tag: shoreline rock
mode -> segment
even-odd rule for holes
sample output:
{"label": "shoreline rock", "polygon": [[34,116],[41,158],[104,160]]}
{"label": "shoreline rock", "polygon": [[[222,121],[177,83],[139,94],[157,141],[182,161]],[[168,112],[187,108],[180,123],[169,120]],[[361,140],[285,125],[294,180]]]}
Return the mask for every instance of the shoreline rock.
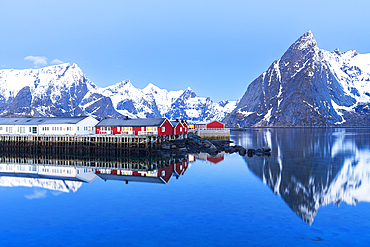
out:
{"label": "shoreline rock", "polygon": [[[162,154],[167,154],[167,153],[183,155],[189,154],[202,153],[207,153],[213,156],[217,155],[219,153],[223,152],[231,154],[232,153],[239,153],[239,155],[244,156],[247,154],[251,153],[255,154],[260,152],[253,149],[254,152],[247,150],[243,147],[238,145],[229,145],[234,142],[229,140],[215,139],[203,139],[198,136],[193,134],[189,134],[187,139],[181,140],[172,140],[167,143],[162,145],[158,152]],[[262,147],[262,149],[256,149],[265,154],[270,153],[271,149],[268,147]]]}

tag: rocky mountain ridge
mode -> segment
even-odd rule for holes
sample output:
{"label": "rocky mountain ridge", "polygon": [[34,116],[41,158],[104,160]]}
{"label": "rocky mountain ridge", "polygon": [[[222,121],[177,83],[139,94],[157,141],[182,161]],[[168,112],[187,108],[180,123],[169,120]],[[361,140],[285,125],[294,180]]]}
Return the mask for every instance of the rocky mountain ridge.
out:
{"label": "rocky mountain ridge", "polygon": [[218,103],[214,102],[209,98],[198,97],[192,89],[173,91],[168,91],[151,84],[143,89],[135,88],[130,81],[126,80],[105,88],[99,87],[89,80],[79,67],[75,64],[64,63],[66,64],[50,66],[38,69],[30,69],[20,70],[8,69],[0,70],[0,116],[77,116],[86,115],[101,118],[109,117],[120,118],[127,116],[135,118],[167,117],[171,119],[182,118],[196,121],[221,120],[236,107],[237,101],[222,101]]}
{"label": "rocky mountain ridge", "polygon": [[342,54],[338,49],[332,52],[320,49],[312,33],[308,31],[288,48],[282,57],[272,63],[268,70],[262,74],[250,84],[236,108],[224,120],[228,126],[238,126],[242,127],[259,126],[300,127],[309,126],[370,126],[370,54],[360,54],[356,51],[349,51]]}

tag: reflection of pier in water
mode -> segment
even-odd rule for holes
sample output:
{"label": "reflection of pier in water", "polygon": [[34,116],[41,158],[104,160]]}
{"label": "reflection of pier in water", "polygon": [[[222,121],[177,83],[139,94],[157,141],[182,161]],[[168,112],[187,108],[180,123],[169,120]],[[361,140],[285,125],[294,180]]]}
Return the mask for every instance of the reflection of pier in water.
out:
{"label": "reflection of pier in water", "polygon": [[31,158],[20,155],[17,157],[0,157],[0,186],[11,187],[19,186],[34,187],[38,187],[66,192],[75,191],[82,186],[82,183],[89,183],[97,177],[106,180],[120,180],[128,182],[130,181],[160,183],[166,184],[173,175],[177,178],[185,173],[189,163],[186,157],[177,158],[153,156],[144,157],[140,156],[130,157],[102,157],[93,160],[87,159],[81,160],[77,160],[66,157],[63,159],[57,159],[46,156],[38,156]]}

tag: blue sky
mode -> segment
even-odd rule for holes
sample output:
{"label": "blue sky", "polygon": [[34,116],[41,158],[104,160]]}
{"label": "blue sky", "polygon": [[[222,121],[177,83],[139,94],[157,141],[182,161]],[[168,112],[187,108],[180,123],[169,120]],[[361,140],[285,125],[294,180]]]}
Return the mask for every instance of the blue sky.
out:
{"label": "blue sky", "polygon": [[[13,0],[1,2],[0,18],[0,69],[20,69],[45,66],[60,62],[76,63],[80,67],[90,80],[99,86],[104,87],[128,79],[135,87],[144,88],[149,82],[168,90],[177,90],[191,87],[200,97],[211,97],[215,102],[225,99],[233,100],[242,96],[250,83],[270,66],[273,61],[281,57],[287,48],[302,35],[310,29],[314,35],[320,48],[331,51],[339,48],[342,52],[355,49],[360,53],[370,53],[370,14],[370,1],[287,1],[263,0],[253,1],[239,0],[217,1],[170,0],[102,1]],[[37,63],[35,57],[40,57]]]}

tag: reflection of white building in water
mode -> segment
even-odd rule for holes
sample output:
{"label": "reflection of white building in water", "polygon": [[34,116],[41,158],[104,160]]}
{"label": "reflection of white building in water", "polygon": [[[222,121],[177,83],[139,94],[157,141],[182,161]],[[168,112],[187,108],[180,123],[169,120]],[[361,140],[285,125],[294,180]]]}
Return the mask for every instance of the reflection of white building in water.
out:
{"label": "reflection of white building in water", "polygon": [[38,187],[53,190],[67,192],[71,191],[75,192],[80,188],[83,182],[90,182],[96,178],[95,174],[87,168],[83,168],[59,166],[51,166],[28,164],[18,164],[0,163],[0,186],[5,187],[16,187],[20,186],[29,187]]}

